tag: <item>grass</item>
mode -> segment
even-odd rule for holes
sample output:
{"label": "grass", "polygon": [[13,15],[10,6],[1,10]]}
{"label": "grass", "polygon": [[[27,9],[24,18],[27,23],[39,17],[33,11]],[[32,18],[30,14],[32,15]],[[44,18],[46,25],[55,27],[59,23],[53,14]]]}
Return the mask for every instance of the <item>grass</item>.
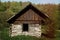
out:
{"label": "grass", "polygon": [[[0,32],[0,40],[46,40],[46,38],[42,37],[41,39],[36,37],[28,36],[23,35],[12,37],[9,36],[9,33],[7,28],[6,28],[1,31]],[[55,33],[56,37],[55,36],[54,40],[60,40],[60,31],[56,31],[56,35]]]}
{"label": "grass", "polygon": [[39,40],[41,39],[34,37],[30,36],[26,36],[22,35],[20,36],[12,37],[12,40]]}
{"label": "grass", "polygon": [[13,37],[10,37],[9,34],[8,29],[5,29],[1,31],[0,34],[0,40],[42,40],[40,38],[29,36],[22,35]]}
{"label": "grass", "polygon": [[55,40],[60,40],[60,31],[56,31],[56,36]]}

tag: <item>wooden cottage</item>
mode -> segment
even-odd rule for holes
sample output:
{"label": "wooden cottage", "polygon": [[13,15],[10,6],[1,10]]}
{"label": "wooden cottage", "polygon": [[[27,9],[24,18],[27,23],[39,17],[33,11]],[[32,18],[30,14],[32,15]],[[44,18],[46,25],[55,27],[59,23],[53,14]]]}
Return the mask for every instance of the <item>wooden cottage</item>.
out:
{"label": "wooden cottage", "polygon": [[48,16],[40,11],[35,7],[31,4],[28,5],[22,10],[18,13],[12,17],[8,19],[8,23],[11,24],[11,28],[10,26],[11,30],[10,29],[11,36],[21,35],[25,35],[36,36],[38,37],[41,36],[42,31],[41,30],[42,25],[41,27],[41,25],[45,23],[46,19],[48,19]]}

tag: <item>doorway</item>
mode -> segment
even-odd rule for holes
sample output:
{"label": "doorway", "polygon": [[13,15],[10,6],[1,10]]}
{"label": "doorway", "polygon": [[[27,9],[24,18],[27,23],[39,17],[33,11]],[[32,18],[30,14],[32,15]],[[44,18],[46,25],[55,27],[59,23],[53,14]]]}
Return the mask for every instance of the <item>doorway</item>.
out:
{"label": "doorway", "polygon": [[23,31],[28,31],[28,24],[23,24]]}

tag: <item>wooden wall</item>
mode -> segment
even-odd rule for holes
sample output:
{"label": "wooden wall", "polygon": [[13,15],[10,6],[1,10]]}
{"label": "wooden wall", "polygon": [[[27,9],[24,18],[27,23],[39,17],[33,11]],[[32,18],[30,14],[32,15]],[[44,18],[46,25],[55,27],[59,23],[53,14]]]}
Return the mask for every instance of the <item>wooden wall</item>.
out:
{"label": "wooden wall", "polygon": [[29,9],[29,10],[19,17],[18,17],[14,23],[16,24],[23,23],[40,23],[41,22],[41,18],[38,14],[33,11],[34,10]]}

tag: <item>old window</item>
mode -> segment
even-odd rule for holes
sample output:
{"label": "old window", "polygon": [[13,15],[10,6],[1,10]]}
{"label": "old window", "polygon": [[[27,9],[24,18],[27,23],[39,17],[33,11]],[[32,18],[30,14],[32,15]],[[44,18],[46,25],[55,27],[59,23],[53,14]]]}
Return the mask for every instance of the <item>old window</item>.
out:
{"label": "old window", "polygon": [[21,31],[28,31],[28,24],[23,24],[23,30]]}

